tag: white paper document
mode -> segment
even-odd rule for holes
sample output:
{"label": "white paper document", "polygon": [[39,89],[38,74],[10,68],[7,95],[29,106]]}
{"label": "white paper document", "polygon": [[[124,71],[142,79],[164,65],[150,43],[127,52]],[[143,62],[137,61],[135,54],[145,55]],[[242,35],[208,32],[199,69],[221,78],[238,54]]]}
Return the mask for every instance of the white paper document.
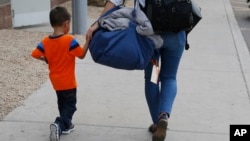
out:
{"label": "white paper document", "polygon": [[153,65],[151,77],[151,82],[152,82],[156,84],[158,83],[159,73],[159,66]]}

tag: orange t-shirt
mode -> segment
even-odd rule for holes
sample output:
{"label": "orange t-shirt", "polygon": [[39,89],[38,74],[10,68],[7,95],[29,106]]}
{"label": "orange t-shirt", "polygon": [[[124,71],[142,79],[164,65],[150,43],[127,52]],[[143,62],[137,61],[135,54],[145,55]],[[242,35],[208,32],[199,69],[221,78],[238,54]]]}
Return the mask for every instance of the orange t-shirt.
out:
{"label": "orange t-shirt", "polygon": [[83,54],[83,50],[79,45],[79,44],[76,40],[72,35],[59,35],[61,36],[53,37],[49,36],[44,38],[33,51],[31,55],[35,58],[39,58],[44,57],[46,58],[48,62],[49,74],[50,79],[54,89],[57,90],[66,90],[74,88],[78,87],[77,86],[75,75],[75,57],[81,57]]}

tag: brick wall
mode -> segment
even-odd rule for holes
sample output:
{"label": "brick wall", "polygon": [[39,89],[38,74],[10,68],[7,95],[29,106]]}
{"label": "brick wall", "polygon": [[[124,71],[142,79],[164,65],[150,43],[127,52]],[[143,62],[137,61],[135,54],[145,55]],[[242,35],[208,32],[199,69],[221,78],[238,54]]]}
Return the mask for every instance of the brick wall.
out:
{"label": "brick wall", "polygon": [[[0,0],[0,29],[8,29],[12,28],[12,22],[11,9],[10,0]],[[59,4],[63,3],[67,1],[70,1],[68,0],[51,0],[51,7],[52,7]]]}
{"label": "brick wall", "polygon": [[0,5],[2,5],[10,2],[10,0],[0,0]]}
{"label": "brick wall", "polygon": [[8,28],[12,28],[12,23],[11,8],[9,1],[8,3],[3,4],[3,2],[0,6],[0,29]]}

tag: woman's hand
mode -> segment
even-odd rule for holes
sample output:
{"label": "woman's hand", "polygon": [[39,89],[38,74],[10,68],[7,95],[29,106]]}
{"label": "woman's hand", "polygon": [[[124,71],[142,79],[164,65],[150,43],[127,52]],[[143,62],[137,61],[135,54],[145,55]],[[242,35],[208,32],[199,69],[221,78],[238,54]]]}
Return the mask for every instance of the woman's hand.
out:
{"label": "woman's hand", "polygon": [[[97,20],[87,31],[86,36],[86,40],[91,40],[94,32],[99,28],[99,25]],[[112,2],[108,1],[104,8],[102,12],[103,13],[115,6]]]}
{"label": "woman's hand", "polygon": [[92,39],[93,34],[99,27],[98,22],[95,22],[87,31],[86,36],[86,40],[89,41]]}
{"label": "woman's hand", "polygon": [[154,59],[152,59],[149,61],[153,64],[151,65],[154,65],[158,67],[159,65],[159,64],[158,60]]}

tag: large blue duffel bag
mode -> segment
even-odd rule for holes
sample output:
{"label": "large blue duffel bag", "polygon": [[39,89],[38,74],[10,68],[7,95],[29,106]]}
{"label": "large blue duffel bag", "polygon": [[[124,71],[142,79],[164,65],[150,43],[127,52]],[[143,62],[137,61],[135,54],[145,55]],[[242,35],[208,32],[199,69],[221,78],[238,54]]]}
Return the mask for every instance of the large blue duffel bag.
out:
{"label": "large blue duffel bag", "polygon": [[154,45],[152,41],[153,40],[151,40],[145,36],[138,34],[136,30],[136,22],[131,21],[128,28],[121,30],[110,31],[106,29],[101,27],[95,32],[91,41],[89,45],[89,50],[94,61],[97,63],[118,69],[133,70],[141,70],[145,68],[148,64],[149,63],[154,51]]}

